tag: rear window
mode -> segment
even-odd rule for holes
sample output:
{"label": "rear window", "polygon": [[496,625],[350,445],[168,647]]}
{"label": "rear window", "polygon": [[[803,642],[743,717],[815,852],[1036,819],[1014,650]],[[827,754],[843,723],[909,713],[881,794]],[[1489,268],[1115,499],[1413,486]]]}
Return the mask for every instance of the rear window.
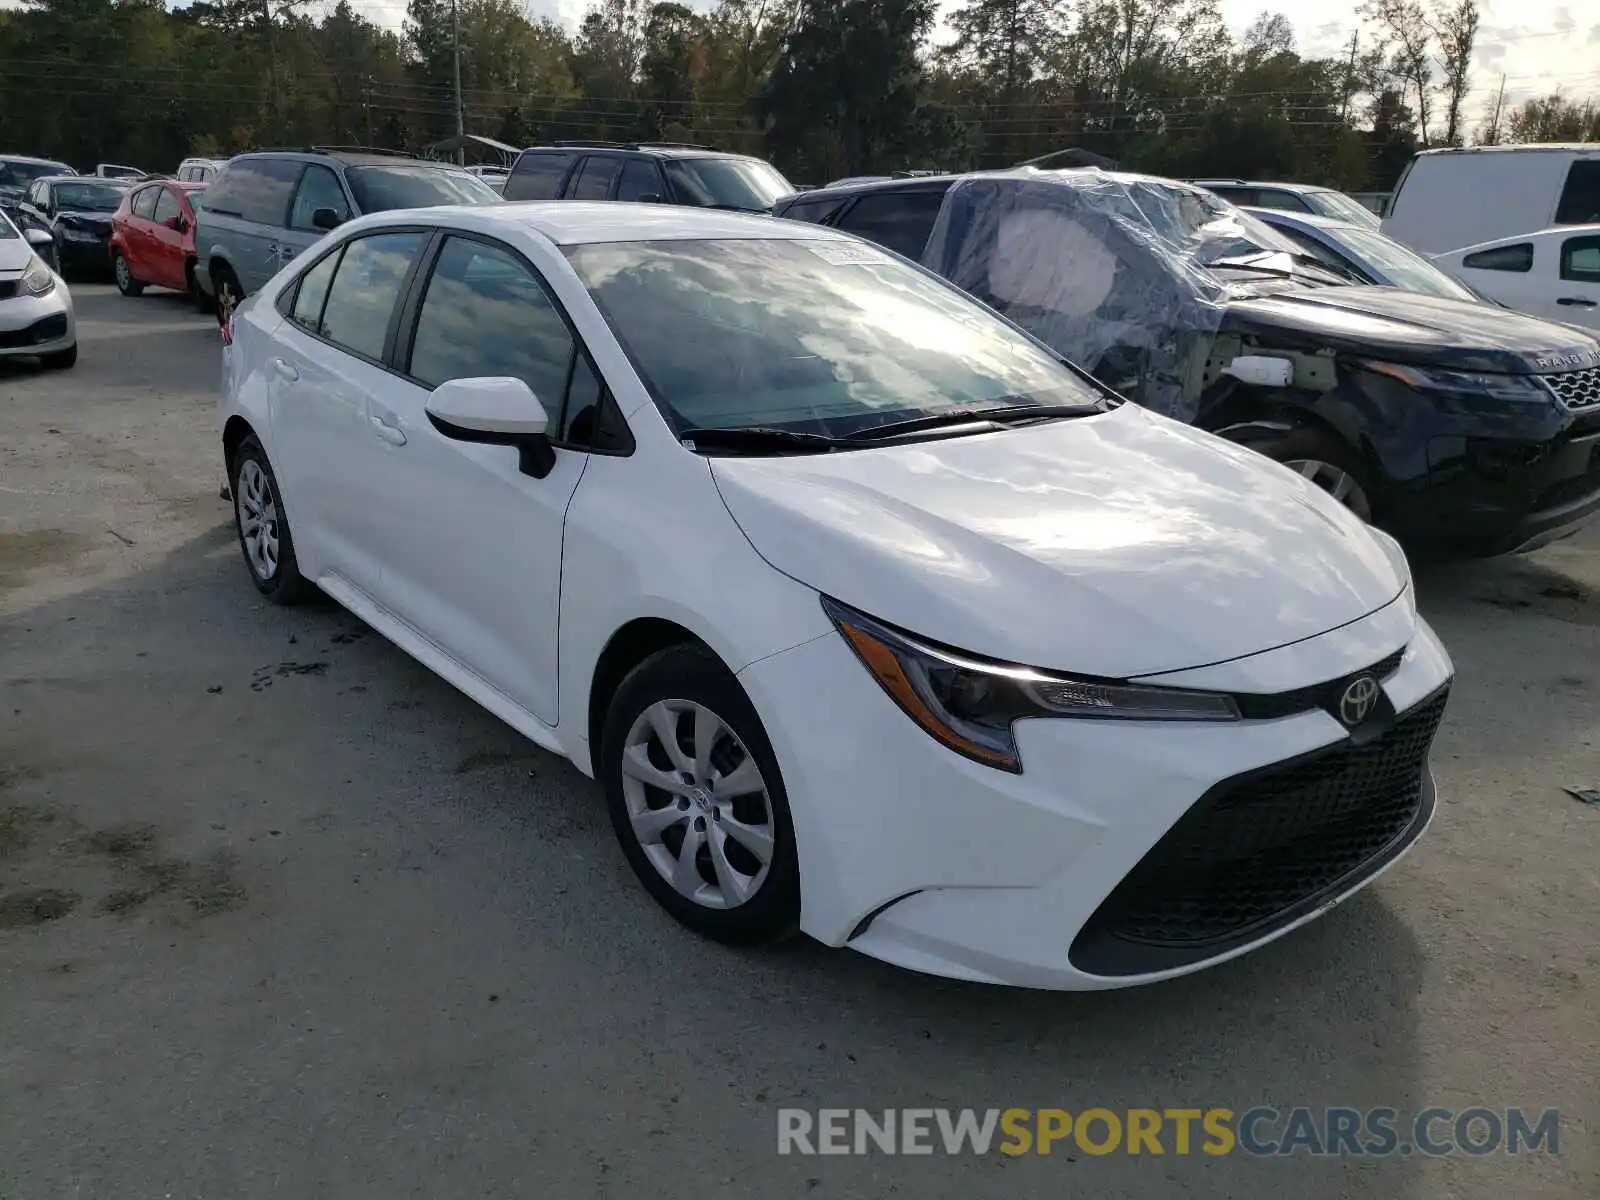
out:
{"label": "rear window", "polygon": [[1498,247],[1466,255],[1461,263],[1465,268],[1523,273],[1531,271],[1534,257],[1534,247],[1530,241],[1513,245]]}
{"label": "rear window", "polygon": [[1600,159],[1575,161],[1569,169],[1555,219],[1557,224],[1582,224],[1600,222]]}
{"label": "rear window", "polygon": [[476,205],[498,203],[501,197],[479,178],[463,170],[422,165],[384,165],[380,166],[354,166],[346,168],[346,179],[362,213],[368,213],[442,205]]}
{"label": "rear window", "polygon": [[839,197],[816,200],[802,200],[788,204],[781,213],[783,218],[813,223],[821,223],[837,212],[843,202]]}
{"label": "rear window", "polygon": [[504,195],[507,200],[549,200],[557,197],[562,180],[576,157],[573,152],[525,152],[518,160],[505,186]]}
{"label": "rear window", "polygon": [[768,213],[778,199],[793,193],[794,188],[775,168],[760,159],[731,158],[691,158],[667,159],[665,169],[674,189],[675,198],[679,204]]}
{"label": "rear window", "polygon": [[276,226],[284,225],[291,195],[305,165],[302,161],[290,159],[253,158],[233,161],[222,172],[210,190],[207,207],[211,213],[238,217],[252,222]]}
{"label": "rear window", "polygon": [[868,239],[914,261],[920,260],[943,202],[944,191],[912,191],[871,194],[861,197],[837,223],[838,227]]}

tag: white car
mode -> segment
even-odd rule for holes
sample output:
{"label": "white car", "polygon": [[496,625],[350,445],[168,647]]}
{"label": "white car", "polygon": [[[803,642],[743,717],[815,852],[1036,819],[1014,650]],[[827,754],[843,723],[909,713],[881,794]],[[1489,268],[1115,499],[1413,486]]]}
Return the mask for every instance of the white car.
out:
{"label": "white car", "polygon": [[1172,977],[1239,954],[1315,917],[1389,867],[1419,837],[1435,810],[1428,754],[1452,677],[1450,658],[1417,612],[1404,553],[1310,482],[1254,453],[1118,400],[976,301],[880,249],[824,227],[702,209],[565,202],[382,213],[346,223],[241,305],[226,328],[222,436],[244,561],[259,592],[289,603],[316,585],[491,712],[600,781],[623,852],[646,889],[683,924],[720,941],[761,944],[799,929],[821,941],[936,974],[1043,987],[1097,989]]}
{"label": "white car", "polygon": [[37,229],[24,236],[4,213],[0,211],[0,359],[24,357],[37,358],[48,368],[69,368],[77,361],[77,349],[74,308],[68,286],[38,254],[36,246],[48,247],[52,242],[49,232]]}
{"label": "white car", "polygon": [[1431,261],[1475,290],[1511,308],[1556,321],[1600,331],[1600,224],[1557,227],[1483,243],[1434,256]]}

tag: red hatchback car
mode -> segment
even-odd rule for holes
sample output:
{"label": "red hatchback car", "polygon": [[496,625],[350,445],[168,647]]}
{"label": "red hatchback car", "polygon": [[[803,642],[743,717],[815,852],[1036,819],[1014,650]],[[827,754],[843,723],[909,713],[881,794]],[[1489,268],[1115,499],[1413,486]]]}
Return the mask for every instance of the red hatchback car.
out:
{"label": "red hatchback car", "polygon": [[203,306],[206,294],[194,285],[193,270],[196,260],[194,202],[207,185],[162,179],[130,190],[113,216],[110,243],[112,262],[119,290],[127,296],[139,296],[146,286],[156,286],[184,292]]}

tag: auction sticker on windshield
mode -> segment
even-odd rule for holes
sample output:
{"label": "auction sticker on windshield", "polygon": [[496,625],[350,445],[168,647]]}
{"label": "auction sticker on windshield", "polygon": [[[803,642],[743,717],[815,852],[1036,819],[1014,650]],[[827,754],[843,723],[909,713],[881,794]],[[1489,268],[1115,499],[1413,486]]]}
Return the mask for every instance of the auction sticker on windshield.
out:
{"label": "auction sticker on windshield", "polygon": [[831,265],[884,265],[892,260],[886,253],[872,246],[850,242],[849,241],[806,241],[802,243],[813,253]]}

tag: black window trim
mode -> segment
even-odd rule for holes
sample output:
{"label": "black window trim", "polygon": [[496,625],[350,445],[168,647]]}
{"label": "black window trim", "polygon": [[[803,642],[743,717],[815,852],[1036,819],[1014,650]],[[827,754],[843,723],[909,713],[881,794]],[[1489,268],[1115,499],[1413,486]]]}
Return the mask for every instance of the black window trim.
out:
{"label": "black window trim", "polygon": [[498,239],[473,231],[450,227],[435,227],[435,236],[425,248],[408,280],[392,326],[386,369],[417,388],[430,392],[434,389],[409,373],[410,355],[420,317],[421,306],[445,240],[455,238],[475,242],[504,252],[524,266],[551,304],[573,342],[574,353],[569,359],[556,423],[564,425],[578,353],[582,355],[601,388],[601,398],[597,405],[596,430],[601,426],[603,410],[610,408],[614,424],[625,440],[624,446],[606,448],[571,442],[552,435],[548,440],[553,448],[612,457],[630,457],[637,447],[633,434],[608,382],[560,299],[543,274],[520,250]]}
{"label": "black window trim", "polygon": [[[392,365],[401,316],[404,311],[420,265],[429,261],[437,243],[441,240],[438,227],[426,225],[398,225],[366,230],[357,235],[343,239],[336,245],[309,262],[278,293],[275,306],[296,331],[351,358],[411,382],[415,382]],[[342,255],[351,244],[379,236],[410,233],[423,234],[423,242],[401,282],[397,303],[391,312],[381,362],[322,335],[320,328],[328,299],[342,263]],[[317,329],[309,329],[293,320],[292,313],[299,289],[305,277],[320,264],[335,255],[340,256],[318,314]]]}

